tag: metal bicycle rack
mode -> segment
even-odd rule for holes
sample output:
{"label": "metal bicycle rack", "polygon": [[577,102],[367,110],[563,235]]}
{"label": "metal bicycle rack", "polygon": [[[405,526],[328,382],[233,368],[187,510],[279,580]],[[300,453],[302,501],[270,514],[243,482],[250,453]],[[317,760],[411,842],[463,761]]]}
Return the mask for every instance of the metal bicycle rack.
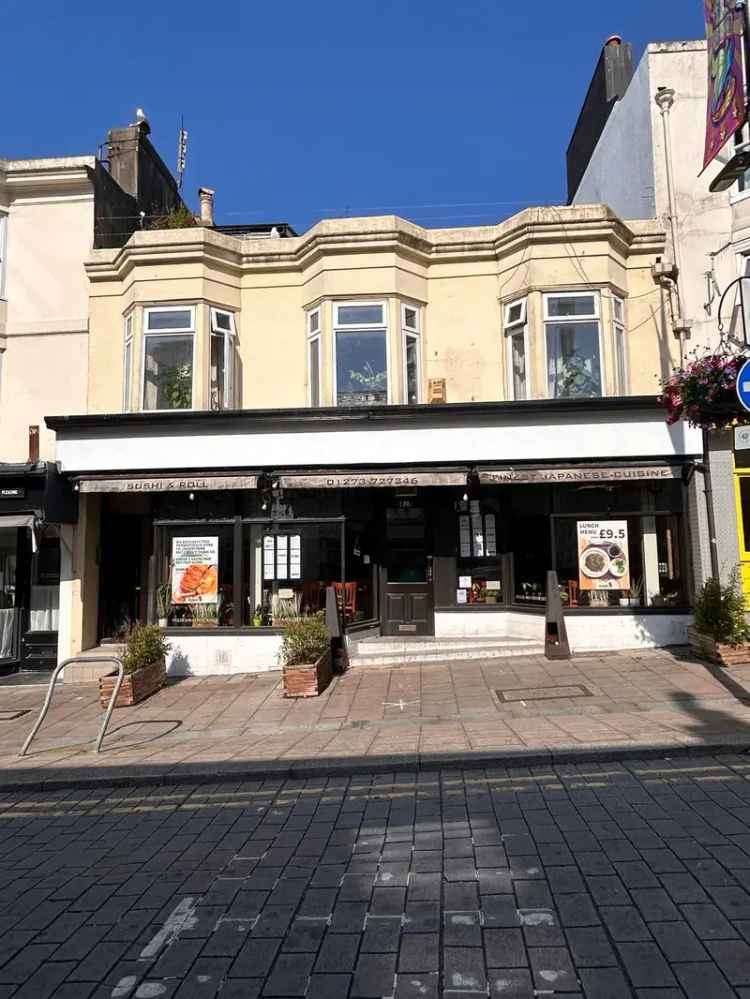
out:
{"label": "metal bicycle rack", "polygon": [[118,671],[118,676],[112,696],[106,710],[104,719],[95,746],[95,752],[98,754],[116,702],[124,676],[124,664],[120,658],[113,656],[98,657],[92,658],[80,656],[68,659],[57,665],[53,672],[41,712],[22,748],[19,756],[25,756],[32,741],[44,720],[51,704],[56,682],[61,671],[67,666],[76,662],[97,663],[110,662],[116,664]]}

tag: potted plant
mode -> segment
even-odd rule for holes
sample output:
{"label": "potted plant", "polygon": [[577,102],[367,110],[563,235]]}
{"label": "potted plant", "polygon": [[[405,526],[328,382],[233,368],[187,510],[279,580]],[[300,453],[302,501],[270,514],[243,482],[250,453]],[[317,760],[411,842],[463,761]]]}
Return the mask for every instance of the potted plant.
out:
{"label": "potted plant", "polygon": [[694,625],[687,630],[691,647],[696,654],[724,666],[738,665],[750,662],[750,627],[747,621],[747,605],[740,587],[738,574],[735,569],[727,585],[712,577],[707,580],[695,598],[694,607]]}
{"label": "potted plant", "polygon": [[254,627],[263,627],[263,608],[261,604],[257,604],[252,618],[252,622]]}
{"label": "potted plant", "polygon": [[692,425],[707,430],[721,429],[746,420],[746,413],[739,404],[736,394],[737,375],[746,358],[725,347],[702,356],[696,356],[682,368],[674,371],[672,375],[662,383],[661,403],[667,411],[667,423],[671,425],[683,418]]}
{"label": "potted plant", "polygon": [[169,583],[163,583],[157,587],[156,594],[158,624],[160,628],[166,628],[168,625],[168,619],[171,608],[172,598],[171,587]]}
{"label": "potted plant", "polygon": [[301,605],[301,593],[296,593],[289,591],[291,595],[282,595],[278,593],[273,594],[271,604],[272,621],[274,627],[284,627],[288,621],[299,618]]}
{"label": "potted plant", "polygon": [[643,583],[642,577],[636,577],[632,582],[630,590],[629,603],[629,607],[639,607],[642,605]]}
{"label": "potted plant", "polygon": [[219,600],[215,603],[199,603],[191,605],[192,617],[192,626],[195,628],[214,628],[218,626],[219,614],[221,600],[219,596]]}
{"label": "potted plant", "polygon": [[[125,651],[122,657],[124,666],[124,679],[117,698],[116,707],[131,706],[148,697],[162,687],[166,678],[166,656],[171,646],[165,639],[158,626],[135,623],[127,634]],[[104,708],[108,705],[116,684],[117,674],[113,673],[99,679],[100,702]]]}
{"label": "potted plant", "polygon": [[328,685],[332,677],[331,641],[322,612],[312,616],[286,620],[284,627],[284,634],[280,655],[283,673],[283,692],[285,697],[307,697],[319,695]]}

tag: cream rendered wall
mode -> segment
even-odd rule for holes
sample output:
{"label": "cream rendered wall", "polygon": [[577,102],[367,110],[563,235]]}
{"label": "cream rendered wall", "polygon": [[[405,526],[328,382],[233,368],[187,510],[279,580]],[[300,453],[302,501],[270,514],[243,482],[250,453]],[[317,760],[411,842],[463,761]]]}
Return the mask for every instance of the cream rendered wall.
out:
{"label": "cream rendered wall", "polygon": [[[0,399],[0,461],[24,461],[28,455],[28,425],[40,425],[40,457],[54,459],[54,435],[43,426],[46,413],[66,414],[87,411],[88,282],[83,263],[91,251],[94,222],[94,199],[87,176],[78,160],[39,160],[6,162],[4,178],[0,169],[0,209],[8,211],[5,288],[5,323],[0,335],[5,344]],[[50,165],[56,166],[58,177],[49,185],[35,181],[35,174],[50,172]]]}
{"label": "cream rendered wall", "polygon": [[593,289],[600,291],[605,394],[616,394],[610,300],[614,293],[626,298],[631,392],[655,393],[664,352],[659,290],[651,278],[651,266],[664,247],[664,232],[657,222],[632,222],[627,227],[600,205],[582,208],[532,209],[497,226],[458,230],[424,230],[397,218],[329,220],[297,238],[243,241],[205,230],[136,234],[124,249],[93,252],[87,266],[91,278],[89,411],[114,412],[121,410],[123,379],[123,316],[133,309],[135,338],[133,381],[139,408],[143,307],[156,304],[196,304],[198,317],[198,408],[208,405],[208,307],[212,304],[237,311],[243,408],[305,407],[308,397],[306,310],[321,305],[322,404],[333,404],[334,360],[333,303],[343,300],[380,300],[386,303],[389,319],[389,370],[391,402],[404,402],[401,303],[422,305],[422,393],[429,378],[446,378],[448,402],[508,399],[506,351],[502,323],[503,305],[523,295],[528,298],[531,397],[546,396],[545,346],[542,318],[542,292]]}

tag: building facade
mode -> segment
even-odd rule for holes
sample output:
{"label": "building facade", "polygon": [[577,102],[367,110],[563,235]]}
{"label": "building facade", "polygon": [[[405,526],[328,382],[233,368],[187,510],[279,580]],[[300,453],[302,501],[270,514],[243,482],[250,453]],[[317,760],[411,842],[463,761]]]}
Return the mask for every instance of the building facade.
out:
{"label": "building facade", "polygon": [[253,233],[200,228],[134,234],[122,248],[93,250],[86,265],[91,288],[87,412],[47,416],[61,470],[79,497],[79,520],[63,583],[70,621],[62,654],[69,655],[118,637],[133,619],[161,620],[172,643],[170,673],[206,673],[276,668],[281,625],[288,614],[318,612],[327,586],[338,587],[351,641],[364,634],[502,637],[524,643],[542,642],[548,570],[556,570],[574,649],[626,648],[683,641],[695,585],[702,577],[702,512],[694,473],[702,442],[688,427],[667,428],[655,398],[658,375],[670,371],[677,347],[663,315],[651,267],[664,254],[665,230],[657,220],[625,222],[602,205],[529,209],[495,226],[428,231],[396,217],[326,220],[299,237],[279,226]]}
{"label": "building facade", "polygon": [[44,424],[45,413],[67,414],[87,411],[89,387],[89,284],[84,265],[94,246],[122,245],[141,223],[140,211],[166,212],[180,202],[175,181],[164,177],[165,168],[147,138],[145,124],[112,131],[108,145],[110,165],[136,162],[135,177],[145,172],[144,162],[152,163],[147,183],[132,191],[122,187],[95,156],[0,161],[0,673],[13,668],[49,668],[56,660],[60,616],[59,593],[61,550],[72,545],[77,500],[66,479],[57,474],[54,435]]}
{"label": "building facade", "polygon": [[[729,192],[711,194],[708,185],[734,151],[730,142],[711,165],[702,173],[707,79],[706,40],[649,44],[627,86],[610,94],[605,113],[587,117],[585,102],[577,131],[587,132],[586,141],[572,142],[568,152],[570,202],[575,205],[595,200],[608,204],[623,218],[653,218],[665,226],[667,268],[674,263],[678,270],[676,281],[662,280],[660,308],[671,321],[673,338],[678,314],[691,332],[683,345],[685,359],[719,347],[721,318],[723,330],[741,341],[743,327],[734,294],[729,295],[719,316],[721,294],[739,275],[750,274],[750,176],[743,177]],[[739,564],[746,594],[750,599],[750,556],[745,544],[750,535],[749,504],[739,501],[749,487],[744,455],[738,459],[731,430],[711,434],[709,457],[713,483],[719,573],[726,583]],[[606,51],[622,47],[617,38],[608,42],[589,91],[603,101],[609,96],[595,82],[608,58],[620,64],[623,56]],[[747,137],[747,126],[737,137],[738,142]]]}

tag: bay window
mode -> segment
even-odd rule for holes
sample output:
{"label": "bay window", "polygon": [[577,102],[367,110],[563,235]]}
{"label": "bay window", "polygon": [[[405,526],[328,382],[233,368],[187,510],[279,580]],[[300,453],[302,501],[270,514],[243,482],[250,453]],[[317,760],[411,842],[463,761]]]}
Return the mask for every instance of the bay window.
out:
{"label": "bay window", "polygon": [[144,311],[143,385],[143,409],[153,411],[191,409],[193,405],[193,386],[195,331],[195,307],[191,306],[148,307]]}
{"label": "bay window", "polygon": [[627,394],[628,386],[627,351],[624,314],[624,301],[618,297],[612,296],[612,323],[614,346],[614,353],[616,369],[617,391],[622,395]]}
{"label": "bay window", "polygon": [[237,342],[235,319],[233,313],[211,307],[210,312],[210,406],[211,410],[232,409],[235,405],[235,366]]}
{"label": "bay window", "polygon": [[509,375],[509,389],[511,398],[515,400],[523,400],[528,398],[527,355],[527,302],[525,298],[506,305],[504,313],[504,332],[506,343],[507,368]]}
{"label": "bay window", "polygon": [[321,406],[321,311],[319,307],[307,313],[308,361],[308,391],[309,405],[314,408]]}
{"label": "bay window", "polygon": [[548,392],[549,398],[565,398],[598,397],[602,395],[602,379],[600,342],[599,297],[598,292],[580,293],[566,293],[548,294],[544,296],[545,339],[546,345]]}
{"label": "bay window", "polygon": [[404,402],[409,405],[416,405],[421,401],[420,328],[420,309],[415,306],[403,304],[401,308],[402,320],[402,337],[404,361]]}
{"label": "bay window", "polygon": [[335,382],[335,403],[339,406],[360,406],[387,405],[389,400],[388,381],[387,319],[385,302],[350,302],[334,304]]}

